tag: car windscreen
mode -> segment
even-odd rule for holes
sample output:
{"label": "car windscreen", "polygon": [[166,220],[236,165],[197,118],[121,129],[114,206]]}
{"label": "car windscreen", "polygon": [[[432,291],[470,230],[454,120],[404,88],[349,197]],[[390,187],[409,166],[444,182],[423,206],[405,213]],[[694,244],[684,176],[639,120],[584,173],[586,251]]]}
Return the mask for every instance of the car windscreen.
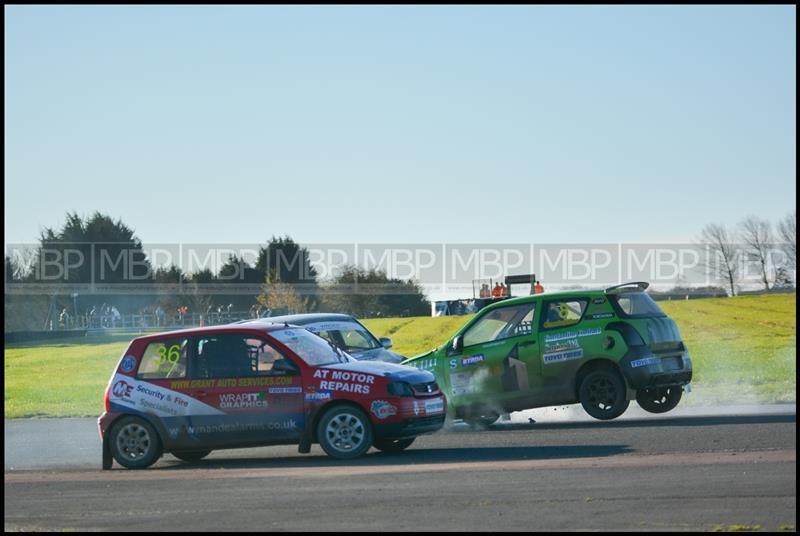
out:
{"label": "car windscreen", "polygon": [[347,352],[360,352],[370,350],[381,347],[380,343],[362,326],[356,322],[340,321],[332,321],[328,322],[318,322],[304,325],[305,328],[314,333],[335,344]]}
{"label": "car windscreen", "polygon": [[666,315],[649,295],[643,292],[636,292],[634,293],[613,294],[609,296],[611,301],[615,304],[621,316],[628,317],[661,317]]}
{"label": "car windscreen", "polygon": [[350,358],[344,353],[331,346],[329,342],[305,329],[301,328],[289,328],[278,330],[269,333],[273,338],[287,346],[310,366],[320,366],[348,361]]}

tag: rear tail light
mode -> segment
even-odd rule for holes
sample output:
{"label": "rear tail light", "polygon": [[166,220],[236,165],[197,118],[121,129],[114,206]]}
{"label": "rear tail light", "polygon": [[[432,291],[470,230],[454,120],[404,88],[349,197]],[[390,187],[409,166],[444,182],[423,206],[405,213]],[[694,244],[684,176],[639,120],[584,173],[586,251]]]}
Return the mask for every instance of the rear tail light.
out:
{"label": "rear tail light", "polygon": [[104,404],[105,412],[109,413],[110,411],[111,413],[110,398],[110,390],[111,386],[110,385],[106,388],[104,398]]}

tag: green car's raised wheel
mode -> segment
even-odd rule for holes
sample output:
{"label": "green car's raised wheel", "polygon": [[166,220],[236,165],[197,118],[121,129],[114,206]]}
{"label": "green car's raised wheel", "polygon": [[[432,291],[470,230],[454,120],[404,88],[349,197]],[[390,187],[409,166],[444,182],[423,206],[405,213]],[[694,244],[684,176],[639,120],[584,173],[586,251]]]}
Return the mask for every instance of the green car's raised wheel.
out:
{"label": "green car's raised wheel", "polygon": [[478,414],[474,414],[463,418],[462,420],[470,426],[475,427],[485,428],[496,422],[500,415],[499,413],[491,411],[487,411]]}
{"label": "green car's raised wheel", "polygon": [[321,418],[317,427],[317,437],[320,445],[329,456],[340,459],[356,458],[364,454],[372,445],[372,426],[366,414],[358,408],[349,405],[333,406]]}
{"label": "green car's raised wheel", "polygon": [[636,399],[641,408],[652,413],[664,413],[674,409],[681,400],[683,390],[682,386],[669,386],[637,390]]}
{"label": "green car's raised wheel", "polygon": [[589,372],[582,380],[579,389],[579,399],[585,411],[594,418],[602,420],[609,420],[618,417],[628,408],[629,402],[626,398],[626,390],[625,383],[616,371],[605,369]]}
{"label": "green car's raised wheel", "polygon": [[132,469],[141,469],[152,465],[161,456],[162,450],[160,439],[156,431],[151,424],[141,418],[133,416],[127,416],[122,418],[113,425],[109,439],[109,446],[114,459],[122,466]]}

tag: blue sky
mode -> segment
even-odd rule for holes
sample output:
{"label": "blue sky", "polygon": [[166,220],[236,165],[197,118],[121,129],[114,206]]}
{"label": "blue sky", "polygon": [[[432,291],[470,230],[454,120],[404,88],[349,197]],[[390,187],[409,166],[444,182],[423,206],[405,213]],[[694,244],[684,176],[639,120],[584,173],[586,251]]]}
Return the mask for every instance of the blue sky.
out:
{"label": "blue sky", "polygon": [[60,226],[67,210],[87,215],[97,209],[125,220],[145,242],[263,242],[274,234],[289,234],[299,242],[459,242],[464,243],[690,241],[707,222],[735,223],[749,213],[776,220],[796,206],[796,7],[759,7],[309,7],[5,7],[5,242],[34,242],[41,226]]}

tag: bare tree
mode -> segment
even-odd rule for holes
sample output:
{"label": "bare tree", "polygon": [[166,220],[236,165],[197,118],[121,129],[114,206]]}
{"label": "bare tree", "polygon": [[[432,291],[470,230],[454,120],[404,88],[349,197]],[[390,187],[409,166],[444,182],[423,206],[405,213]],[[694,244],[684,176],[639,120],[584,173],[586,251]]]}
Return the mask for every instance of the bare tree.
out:
{"label": "bare tree", "polygon": [[777,228],[779,241],[781,242],[780,246],[786,255],[788,262],[788,268],[796,268],[796,210],[786,215],[783,219],[779,221]]}
{"label": "bare tree", "polygon": [[731,296],[736,295],[736,286],[739,277],[736,259],[737,249],[731,234],[723,224],[708,224],[702,229],[698,240],[700,245],[708,250],[709,255],[706,261],[701,263],[709,275],[727,281]]}
{"label": "bare tree", "polygon": [[273,311],[277,310],[280,311],[285,309],[287,314],[305,313],[309,308],[309,299],[301,297],[294,287],[290,283],[285,283],[279,280],[271,280],[270,276],[266,276],[261,293],[257,298],[258,303]]}
{"label": "bare tree", "polygon": [[768,269],[768,259],[773,240],[772,227],[770,222],[754,216],[749,216],[740,223],[741,237],[748,251],[759,263],[762,281],[767,292],[770,288],[769,276]]}

